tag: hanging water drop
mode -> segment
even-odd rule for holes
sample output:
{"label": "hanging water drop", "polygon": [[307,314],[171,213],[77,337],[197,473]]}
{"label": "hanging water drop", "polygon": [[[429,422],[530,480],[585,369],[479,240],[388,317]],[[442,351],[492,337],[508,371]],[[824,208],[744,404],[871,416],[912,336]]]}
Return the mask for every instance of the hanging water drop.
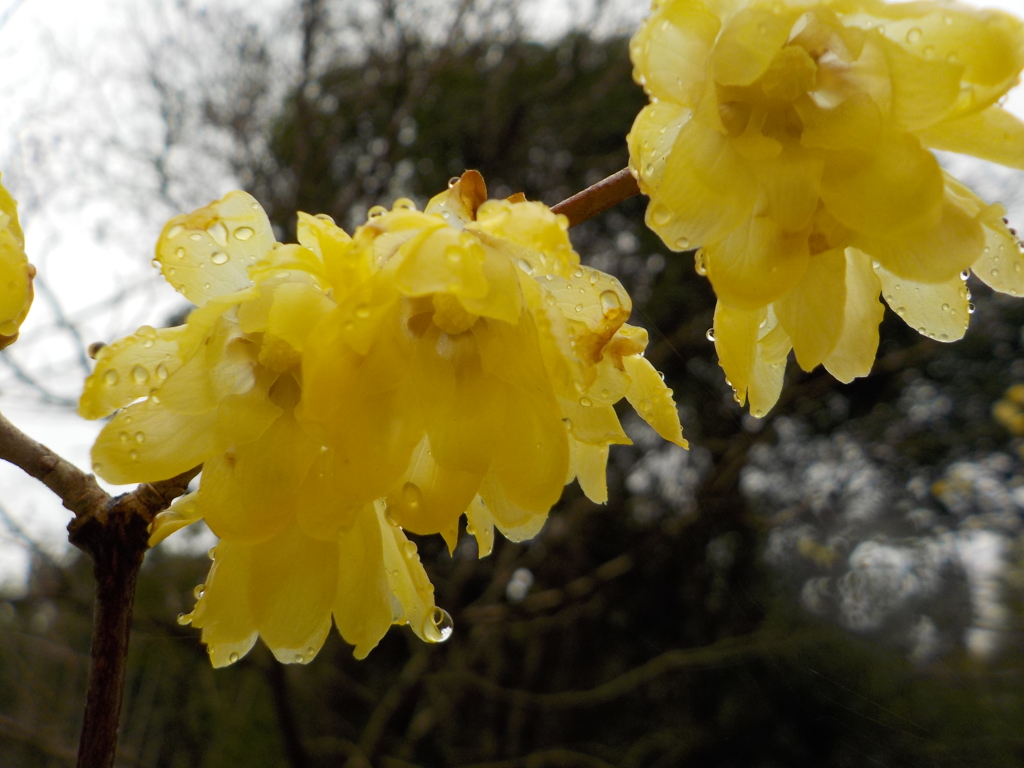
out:
{"label": "hanging water drop", "polygon": [[454,630],[454,623],[451,616],[444,610],[438,607],[435,607],[430,618],[434,629],[436,630],[439,636],[438,642],[445,642],[450,638]]}
{"label": "hanging water drop", "polygon": [[713,326],[707,330],[705,335],[707,340],[711,342],[715,342],[715,334]]}
{"label": "hanging water drop", "polygon": [[193,619],[193,615],[190,611],[189,613],[179,613],[177,617],[177,623],[182,626],[190,625]]}
{"label": "hanging water drop", "polygon": [[107,346],[105,342],[96,341],[90,344],[87,350],[88,355],[90,358],[95,360],[102,349]]}

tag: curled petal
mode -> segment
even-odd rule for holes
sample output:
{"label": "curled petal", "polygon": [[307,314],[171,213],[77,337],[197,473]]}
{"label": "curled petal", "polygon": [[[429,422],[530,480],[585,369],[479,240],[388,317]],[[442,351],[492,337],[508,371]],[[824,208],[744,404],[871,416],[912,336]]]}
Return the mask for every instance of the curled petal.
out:
{"label": "curled petal", "polygon": [[842,333],[833,350],[823,361],[824,366],[837,380],[848,383],[855,378],[868,375],[873,365],[879,341],[878,327],[884,315],[884,307],[879,300],[881,285],[871,263],[870,256],[851,248],[846,250],[846,295]]}
{"label": "curled petal", "polygon": [[333,610],[334,619],[340,633],[346,642],[354,646],[354,657],[362,660],[377,645],[392,623],[391,590],[385,565],[382,528],[373,504],[363,507],[355,517],[352,528],[339,539],[339,561],[337,590]]}
{"label": "curled petal", "polygon": [[846,296],[846,259],[843,249],[833,249],[812,256],[800,283],[773,305],[781,326],[792,341],[798,364],[808,372],[821,363],[834,349],[843,331]]}
{"label": "curled petal", "polygon": [[677,409],[671,397],[672,393],[665,384],[662,378],[650,362],[640,354],[622,358],[626,374],[630,377],[630,386],[626,393],[626,398],[637,412],[661,437],[685,448],[689,445],[683,437]]}
{"label": "curled petal", "polygon": [[895,276],[880,266],[876,271],[881,284],[882,294],[887,304],[911,327],[923,335],[942,341],[956,341],[963,337],[968,326],[969,312],[968,292],[964,282],[958,275],[944,283],[933,284],[919,283]]}

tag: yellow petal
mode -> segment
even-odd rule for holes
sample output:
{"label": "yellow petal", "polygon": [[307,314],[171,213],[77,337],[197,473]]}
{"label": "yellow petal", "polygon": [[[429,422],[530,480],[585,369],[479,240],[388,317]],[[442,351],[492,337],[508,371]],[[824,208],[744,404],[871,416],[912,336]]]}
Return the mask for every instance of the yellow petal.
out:
{"label": "yellow petal", "polygon": [[648,93],[660,100],[668,100],[691,106],[699,99],[705,78],[706,65],[720,27],[720,20],[701,2],[678,2],[663,4],[630,42],[630,55],[637,74],[642,75],[640,82]]}
{"label": "yellow petal", "polygon": [[827,370],[840,381],[848,383],[855,378],[868,375],[873,366],[879,341],[878,327],[884,315],[884,308],[878,298],[882,286],[872,266],[870,257],[855,249],[846,249],[846,299],[844,311],[843,331],[834,349],[823,362]]}
{"label": "yellow petal", "polygon": [[340,538],[337,592],[333,608],[334,618],[340,633],[346,642],[354,646],[354,657],[362,660],[378,643],[392,623],[391,591],[385,566],[381,527],[372,504],[359,510],[351,529]]}
{"label": "yellow petal", "polygon": [[86,419],[101,418],[141,397],[146,396],[183,365],[179,353],[179,337],[190,332],[186,326],[156,330],[148,326],[144,326],[135,333],[102,348],[96,356],[96,368],[86,380],[79,405],[79,414]]}
{"label": "yellow petal", "polygon": [[888,66],[892,89],[891,118],[896,127],[902,130],[916,131],[935,124],[950,112],[959,97],[964,65],[933,57],[928,59],[907,50],[904,46],[882,38],[883,49]]}
{"label": "yellow petal", "polygon": [[677,409],[672,398],[672,392],[665,384],[661,376],[649,361],[641,355],[626,356],[622,360],[626,374],[630,377],[630,385],[626,393],[626,398],[639,415],[663,438],[685,448],[689,445],[683,437]]}
{"label": "yellow petal", "polygon": [[716,42],[711,60],[715,80],[722,85],[744,86],[752,83],[763,75],[789,36],[795,18],[791,13],[778,13],[776,9],[755,7],[742,8],[729,22]]}
{"label": "yellow petal", "polygon": [[318,652],[331,627],[331,608],[335,601],[338,582],[339,548],[337,543],[321,541],[305,536],[293,520],[277,535],[253,547],[252,562],[259,565],[250,572],[249,603],[259,634],[281,663],[308,663]]}
{"label": "yellow petal", "polygon": [[609,448],[607,444],[601,445],[594,445],[574,440],[575,446],[575,472],[581,488],[586,496],[596,504],[603,504],[607,502],[608,496],[606,474]]}
{"label": "yellow petal", "polygon": [[[514,542],[524,541],[537,535],[543,527],[547,519],[549,510],[535,511],[522,508],[510,498],[504,486],[498,482],[495,476],[489,473],[481,484],[479,497],[494,524],[505,537]],[[493,539],[493,532],[489,536]]]}
{"label": "yellow petal", "polygon": [[478,554],[479,559],[488,555],[493,551],[494,533],[494,522],[490,513],[479,496],[476,496],[466,510],[467,522],[467,532],[474,536],[477,542]]}
{"label": "yellow petal", "polygon": [[546,513],[560,498],[568,465],[568,436],[555,398],[550,392],[525,390],[510,385],[506,390],[506,407],[501,439],[497,441],[490,472],[503,489],[510,502],[535,514]]}
{"label": "yellow petal", "polygon": [[[680,129],[676,142],[666,162],[663,178],[657,187],[641,188],[652,198],[644,220],[671,249],[682,251],[721,239],[739,226],[752,210],[756,196],[756,186],[748,167],[748,162],[733,149],[729,138],[698,122],[691,120]],[[642,168],[646,162],[642,148],[639,153],[632,153],[632,166]],[[637,120],[644,119],[645,112]]]}
{"label": "yellow petal", "polygon": [[481,298],[487,294],[488,287],[483,268],[485,254],[479,239],[469,232],[460,232],[450,227],[442,227],[425,231],[421,237],[414,238],[399,249],[402,261],[396,272],[398,289],[406,296],[421,296],[439,292],[446,292],[471,298]]}
{"label": "yellow petal", "polygon": [[821,363],[834,349],[843,329],[846,300],[846,259],[843,249],[834,249],[816,254],[809,259],[807,269],[801,282],[774,304],[774,309],[781,325],[792,341],[798,364],[808,372]]}
{"label": "yellow petal", "polygon": [[939,283],[948,281],[975,262],[981,255],[986,240],[981,226],[972,214],[966,211],[958,200],[947,194],[942,207],[942,217],[937,225],[923,231],[906,233],[902,236],[890,238],[856,234],[853,238],[853,245],[866,253],[892,273],[917,282]]}
{"label": "yellow petal", "polygon": [[333,309],[334,303],[320,291],[310,285],[298,283],[280,285],[274,293],[273,303],[269,314],[267,331],[287,343],[299,353],[305,349],[307,339],[319,321]]}
{"label": "yellow petal", "polygon": [[244,191],[229,192],[225,197],[189,214],[174,217],[165,226],[156,245],[156,258],[167,281],[198,306],[204,305],[210,298],[240,290],[251,284],[246,270],[262,255],[273,247],[275,241],[269,220],[255,199]]}
{"label": "yellow petal", "polygon": [[671,101],[653,103],[644,108],[638,115],[627,138],[629,149],[631,171],[645,190],[657,187],[661,184],[666,166],[666,160],[676,141],[680,130],[691,119],[692,113],[689,109]]}
{"label": "yellow petal", "polygon": [[321,450],[296,494],[295,505],[297,523],[306,535],[323,540],[337,540],[348,532],[367,505],[353,503],[344,492],[339,492],[340,486],[334,474],[336,460],[329,450]]}
{"label": "yellow petal", "polygon": [[341,300],[352,287],[361,283],[371,275],[372,270],[364,251],[357,251],[350,236],[337,226],[329,216],[322,214],[314,216],[299,211],[296,232],[298,242],[319,256],[328,281],[332,286],[336,299]]}
{"label": "yellow petal", "polygon": [[400,528],[387,522],[382,502],[374,505],[381,533],[384,562],[389,586],[395,598],[392,604],[394,622],[407,623],[416,635],[426,642],[440,642],[447,638],[441,619],[445,614],[439,612],[434,603],[433,587],[420,561],[415,544],[406,537]]}
{"label": "yellow petal", "polygon": [[201,478],[199,500],[205,520],[216,535],[238,541],[260,541],[276,534],[295,514],[295,497],[320,449],[302,431],[292,416],[286,414],[274,422],[257,440],[235,446],[206,460]]}
{"label": "yellow petal", "polygon": [[822,181],[821,196],[830,213],[844,225],[867,235],[893,237],[905,233],[933,227],[939,223],[943,212],[943,180],[941,170],[933,155],[922,147],[917,139],[908,134],[892,134],[880,137],[874,153],[867,158],[860,153],[835,154],[826,167]]}
{"label": "yellow petal", "polygon": [[250,589],[253,566],[251,546],[222,540],[217,546],[215,559],[205,583],[204,590],[193,611],[192,626],[202,629],[202,642],[207,645],[212,665],[217,668],[235,663],[252,648],[258,636],[256,624],[250,605]]}
{"label": "yellow petal", "polygon": [[773,220],[765,217],[751,217],[721,241],[704,246],[703,256],[708,276],[720,301],[735,307],[750,310],[763,307],[782,296],[801,281],[808,264],[808,249],[806,233],[792,234],[783,232]]}
{"label": "yellow petal", "polygon": [[714,316],[714,342],[720,365],[725,373],[728,382],[733,389],[740,405],[746,403],[746,394],[755,360],[759,326],[766,320],[767,312],[766,308],[750,311],[733,308],[720,301],[716,305]]}
{"label": "yellow petal", "polygon": [[215,412],[183,416],[169,411],[151,400],[146,400],[123,409],[104,427],[93,446],[91,454],[94,472],[102,478],[114,484],[152,482],[171,478],[204,462],[215,449]]}
{"label": "yellow petal", "polygon": [[595,445],[619,444],[628,445],[633,443],[623,430],[614,408],[596,403],[587,395],[571,400],[559,397],[559,406],[564,419],[568,420],[567,425],[574,438],[578,441]]}
{"label": "yellow petal", "polygon": [[176,498],[170,507],[158,513],[154,518],[149,528],[150,536],[148,542],[148,547],[154,547],[173,533],[201,519],[200,509],[197,500],[198,492],[192,492]]}
{"label": "yellow petal", "polygon": [[1017,169],[1024,169],[1024,123],[1016,116],[1006,111],[999,106],[993,105],[982,111],[939,123],[917,133],[923,144],[932,148],[971,155]]}
{"label": "yellow petal", "polygon": [[882,128],[882,115],[878,106],[867,93],[854,93],[834,107],[822,109],[809,98],[798,101],[795,106],[803,125],[800,141],[804,147],[831,150],[858,150],[870,153],[876,145]]}
{"label": "yellow petal", "polygon": [[753,169],[756,174],[766,213],[784,232],[797,232],[803,230],[810,222],[818,207],[822,172],[824,167],[824,161],[820,154],[800,148],[787,148],[779,156],[755,164]]}
{"label": "yellow petal", "polygon": [[966,333],[969,319],[967,289],[963,280],[956,276],[945,283],[933,284],[918,283],[894,275],[880,267],[876,269],[886,303],[911,327],[923,335],[942,341],[957,341]]}
{"label": "yellow petal", "polygon": [[450,530],[453,526],[457,527],[459,519],[477,493],[483,475],[441,468],[434,459],[429,441],[425,437],[412,453],[406,473],[386,497],[387,511],[390,517],[404,529],[416,534],[425,535]]}

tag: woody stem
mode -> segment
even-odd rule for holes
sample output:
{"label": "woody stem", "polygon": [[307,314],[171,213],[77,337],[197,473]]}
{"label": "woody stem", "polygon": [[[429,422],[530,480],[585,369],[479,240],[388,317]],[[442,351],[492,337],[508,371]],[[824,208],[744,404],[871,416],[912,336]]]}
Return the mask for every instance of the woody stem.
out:
{"label": "woody stem", "polygon": [[640,193],[637,182],[627,167],[587,188],[552,207],[552,212],[565,215],[569,220],[569,226],[573,227],[607,210],[621,202]]}

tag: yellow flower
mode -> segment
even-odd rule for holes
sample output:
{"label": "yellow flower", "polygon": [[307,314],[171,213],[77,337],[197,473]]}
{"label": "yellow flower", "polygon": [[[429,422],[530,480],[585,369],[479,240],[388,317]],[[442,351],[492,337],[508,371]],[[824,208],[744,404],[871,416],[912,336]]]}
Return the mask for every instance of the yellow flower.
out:
{"label": "yellow flower", "polygon": [[352,239],[328,218],[299,213],[298,245],[277,245],[265,214],[250,196],[239,192],[167,224],[157,246],[157,258],[167,280],[197,305],[182,327],[157,330],[147,327],[101,350],[80,402],[80,414],[96,419],[117,411],[93,447],[94,470],[110,482],[155,482],[203,463],[199,490],[180,499],[153,521],[151,544],[202,518],[220,538],[213,566],[193,612],[181,618],[201,629],[215,666],[233,663],[261,637],[281,661],[305,663],[316,655],[333,621],[361,659],[394,623],[406,623],[425,641],[445,640],[451,621],[433,602],[433,588],[406,533],[442,533],[453,548],[463,513],[483,555],[490,551],[495,527],[517,541],[536,534],[566,483],[576,476],[592,500],[606,501],[605,471],[609,444],[628,442],[612,406],[624,395],[664,437],[685,445],[670,391],[643,355],[647,334],[625,324],[631,302],[616,279],[582,266],[565,233],[565,222],[538,203],[485,201],[484,181],[472,171],[420,213],[405,199],[390,212],[377,207]]}
{"label": "yellow flower", "polygon": [[[151,544],[203,517],[220,539],[218,553],[195,611],[182,619],[200,628],[215,667],[231,663],[249,650],[259,634],[282,662],[309,662],[323,644],[333,615],[341,633],[361,658],[374,647],[392,623],[410,623],[414,632],[429,642],[443,639],[443,613],[434,607],[433,590],[413,546],[399,529],[383,521],[381,505],[365,504],[354,511],[309,473],[320,457],[320,445],[305,434],[293,415],[301,394],[300,357],[313,327],[335,306],[328,293],[324,259],[303,245],[277,245],[265,213],[249,195],[237,191],[207,207],[168,222],[157,245],[157,258],[167,280],[198,306],[181,327],[156,330],[147,326],[99,351],[95,370],[86,382],[79,409],[85,418],[99,418],[118,411],[100,433],[92,452],[94,470],[113,483],[156,482],[203,463],[199,490],[182,498],[153,522]],[[310,531],[297,525],[299,506],[318,502],[324,514],[339,511],[338,523],[329,531]],[[337,244],[346,245],[348,236],[325,222]],[[300,227],[300,238],[308,243],[308,228]]]}
{"label": "yellow flower", "polygon": [[1002,219],[1003,207],[987,204],[940,168],[929,148],[969,154],[1024,169],[1024,124],[997,105],[1024,66],[1024,26],[1006,14],[951,3],[919,2],[888,5],[878,0],[838,0],[816,3],[791,0],[668,0],[658,3],[630,46],[636,77],[651,97],[629,134],[631,168],[650,201],[646,221],[675,251],[700,247],[696,269],[710,278],[718,298],[714,332],[721,363],[741,403],[749,397],[752,414],[761,416],[777,401],[790,348],[805,371],[821,364],[844,383],[870,372],[883,310],[878,294],[914,329],[941,342],[960,339],[967,328],[970,296],[960,274],[969,268],[996,291],[1024,295],[1024,255]]}
{"label": "yellow flower", "polygon": [[35,267],[28,263],[24,250],[24,239],[17,215],[17,204],[4,187],[0,184],[0,277],[0,350],[17,340],[21,323],[26,317],[33,299],[33,288],[32,281],[36,272]]}
{"label": "yellow flower", "polygon": [[[328,450],[321,455],[325,483],[355,507],[384,497],[389,515],[406,530],[420,534],[440,532],[453,548],[461,515],[468,510],[470,528],[489,542],[494,526],[515,541],[535,536],[566,483],[577,476],[585,493],[599,504],[607,499],[605,472],[609,444],[629,443],[612,406],[624,396],[664,438],[685,445],[670,391],[642,354],[647,340],[645,331],[624,324],[632,304],[615,278],[581,265],[569,242],[565,220],[538,203],[486,200],[481,176],[470,171],[449,190],[435,197],[421,213],[403,201],[390,212],[379,207],[356,233],[332,286],[337,306],[320,324],[303,353],[304,397],[297,416]],[[328,524],[321,508],[311,504],[300,512],[300,523],[316,528]]]}

